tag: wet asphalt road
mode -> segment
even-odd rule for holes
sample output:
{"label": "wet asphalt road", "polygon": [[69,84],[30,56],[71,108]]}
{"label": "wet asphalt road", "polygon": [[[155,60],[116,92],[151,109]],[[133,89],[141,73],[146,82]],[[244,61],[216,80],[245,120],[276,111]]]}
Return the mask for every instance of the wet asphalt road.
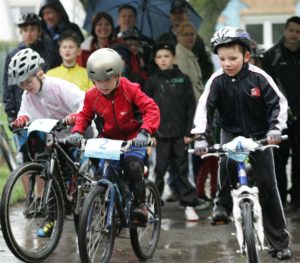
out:
{"label": "wet asphalt road", "polygon": [[[235,236],[232,235],[234,228],[232,223],[220,226],[212,226],[210,222],[210,210],[199,211],[200,221],[196,223],[187,223],[184,219],[184,211],[180,209],[177,203],[167,203],[163,208],[163,217],[160,241],[154,256],[146,262],[166,263],[200,263],[240,263],[247,262],[246,258],[236,253],[238,246]],[[73,222],[66,221],[62,237],[58,246],[51,256],[43,262],[59,263],[68,262],[77,263],[81,262],[78,254],[77,243]],[[122,238],[117,238],[115,243],[113,255],[110,262],[115,263],[135,263],[139,262],[131,248],[129,237],[127,231],[123,231]],[[286,213],[288,227],[291,237],[291,244],[294,254],[293,259],[283,262],[300,262],[300,211]],[[11,263],[19,262],[8,249],[0,232],[0,262]],[[267,251],[261,253],[263,263],[274,263],[279,261],[271,258]]]}

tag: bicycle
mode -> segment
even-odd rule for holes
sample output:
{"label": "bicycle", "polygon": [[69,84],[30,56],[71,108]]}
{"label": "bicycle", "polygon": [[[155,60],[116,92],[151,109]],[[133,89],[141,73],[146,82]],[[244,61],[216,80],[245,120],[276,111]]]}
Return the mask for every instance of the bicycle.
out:
{"label": "bicycle", "polygon": [[[58,139],[58,133],[63,132],[66,126],[62,121],[51,119],[40,119],[32,121],[28,128],[28,142],[31,150],[29,151],[32,158],[32,162],[25,163],[11,173],[4,187],[0,208],[0,214],[3,236],[7,245],[13,254],[19,259],[26,262],[40,262],[49,256],[55,249],[60,239],[63,228],[65,214],[69,215],[73,212],[75,228],[77,227],[80,209],[81,204],[85,194],[89,191],[89,180],[86,170],[82,170],[84,165],[80,166],[81,157],[79,153],[73,161],[63,147],[64,139]],[[53,222],[53,229],[49,237],[38,237],[38,229],[47,221]],[[37,138],[41,139],[42,143],[40,152],[33,152],[33,148],[37,148],[38,142]],[[64,175],[68,171],[67,176]]]}
{"label": "bicycle", "polygon": [[[237,252],[243,255],[247,255],[249,263],[255,263],[259,262],[259,251],[263,251],[266,247],[264,245],[264,230],[262,220],[262,212],[259,200],[259,190],[255,183],[251,177],[251,166],[249,162],[249,157],[251,152],[264,150],[271,147],[276,148],[280,146],[276,145],[266,144],[267,140],[266,139],[254,141],[252,138],[246,138],[242,136],[238,136],[228,143],[222,145],[216,144],[209,148],[208,154],[201,155],[203,159],[212,156],[218,157],[225,156],[229,159],[233,160],[236,164],[237,176],[236,180],[233,184],[233,189],[231,190],[231,194],[233,202],[233,219],[235,227],[237,240],[240,248]],[[286,135],[283,135],[282,140],[288,139]],[[194,153],[193,148],[189,152]]]}
{"label": "bicycle", "polygon": [[12,140],[7,134],[5,126],[3,122],[0,122],[0,146],[1,152],[6,163],[10,171],[12,171],[17,168],[17,164],[15,158],[15,152],[11,142]]}
{"label": "bicycle", "polygon": [[99,262],[104,263],[109,262],[113,250],[115,237],[118,237],[122,229],[129,228],[131,244],[134,252],[139,259],[145,260],[151,257],[155,251],[159,240],[161,221],[161,214],[160,197],[156,185],[151,181],[145,178],[145,204],[148,210],[148,219],[145,226],[135,225],[131,216],[133,209],[132,204],[133,196],[129,189],[128,185],[120,167],[120,159],[123,153],[127,151],[130,146],[134,146],[134,141],[130,141],[110,140],[102,138],[88,140],[85,149],[85,155],[91,158],[95,158],[100,159],[103,169],[102,175],[99,179],[92,182],[93,187],[83,203],[82,210],[80,215],[78,235],[80,255],[82,262]]}

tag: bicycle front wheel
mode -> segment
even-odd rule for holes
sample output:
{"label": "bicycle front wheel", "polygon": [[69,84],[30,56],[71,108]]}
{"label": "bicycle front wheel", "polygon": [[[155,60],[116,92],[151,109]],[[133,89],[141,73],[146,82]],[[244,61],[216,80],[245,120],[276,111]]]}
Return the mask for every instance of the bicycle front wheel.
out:
{"label": "bicycle front wheel", "polygon": [[[49,185],[45,179],[45,169],[41,164],[35,163],[27,163],[14,170],[6,182],[2,195],[0,213],[3,236],[7,245],[13,254],[22,261],[29,262],[40,262],[49,256],[56,247],[60,238],[63,227],[64,213],[62,193],[56,180],[54,179],[49,189],[49,196],[47,204],[41,200],[44,200],[45,187]],[[48,223],[52,223],[53,227],[46,237],[39,237],[38,232],[41,227]]]}
{"label": "bicycle front wheel", "polygon": [[258,254],[257,243],[254,232],[252,214],[252,208],[251,204],[252,203],[246,202],[242,204],[242,210],[243,224],[244,238],[244,242],[246,247],[246,251],[248,258],[248,262],[251,263],[258,263],[259,261]]}
{"label": "bicycle front wheel", "polygon": [[158,192],[157,188],[155,184],[149,180],[145,180],[145,204],[148,210],[148,218],[147,222],[146,227],[142,227],[134,226],[130,227],[130,237],[133,250],[137,257],[142,260],[145,260],[151,257],[155,251],[159,240],[161,223],[161,215],[160,196]]}
{"label": "bicycle front wheel", "polygon": [[107,189],[99,186],[93,188],[86,198],[83,204],[82,210],[80,214],[78,229],[78,239],[79,249],[80,255],[82,262],[91,263],[99,262],[104,263],[109,262],[113,249],[116,232],[116,228],[114,218],[115,214],[113,210],[112,216],[111,225],[107,225],[107,220],[108,216],[107,211],[108,205],[106,202],[106,197]]}

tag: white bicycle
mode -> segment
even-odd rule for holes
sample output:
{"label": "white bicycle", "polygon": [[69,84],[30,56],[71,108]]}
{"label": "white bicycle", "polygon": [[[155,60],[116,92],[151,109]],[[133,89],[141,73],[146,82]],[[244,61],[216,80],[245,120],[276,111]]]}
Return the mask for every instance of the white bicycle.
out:
{"label": "white bicycle", "polygon": [[[240,136],[227,143],[222,145],[217,144],[212,147],[207,154],[203,154],[202,158],[213,156],[219,157],[226,156],[230,159],[236,162],[237,172],[237,179],[231,191],[231,195],[233,200],[233,219],[236,231],[236,235],[240,249],[237,251],[243,255],[247,255],[249,263],[255,263],[259,262],[259,251],[263,251],[266,247],[264,245],[264,230],[262,220],[262,213],[261,206],[259,202],[259,189],[254,185],[250,184],[249,178],[251,167],[250,163],[248,162],[250,153],[256,151],[262,151],[268,148],[278,148],[279,146],[270,144],[266,145],[266,139],[258,141],[254,141],[253,139]],[[282,136],[282,140],[288,139],[286,135]]]}

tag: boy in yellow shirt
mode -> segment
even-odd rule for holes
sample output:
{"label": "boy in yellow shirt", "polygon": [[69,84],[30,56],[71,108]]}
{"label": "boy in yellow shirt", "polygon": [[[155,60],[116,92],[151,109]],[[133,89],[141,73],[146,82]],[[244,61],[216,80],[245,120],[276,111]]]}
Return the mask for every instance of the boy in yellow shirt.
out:
{"label": "boy in yellow shirt", "polygon": [[62,63],[61,65],[50,70],[46,73],[47,75],[64,79],[77,85],[81,90],[85,91],[94,85],[91,80],[89,80],[87,72],[85,68],[78,65],[76,60],[78,55],[80,55],[81,51],[80,46],[80,39],[77,33],[71,30],[67,30],[61,34],[59,41],[59,53],[62,58]]}

